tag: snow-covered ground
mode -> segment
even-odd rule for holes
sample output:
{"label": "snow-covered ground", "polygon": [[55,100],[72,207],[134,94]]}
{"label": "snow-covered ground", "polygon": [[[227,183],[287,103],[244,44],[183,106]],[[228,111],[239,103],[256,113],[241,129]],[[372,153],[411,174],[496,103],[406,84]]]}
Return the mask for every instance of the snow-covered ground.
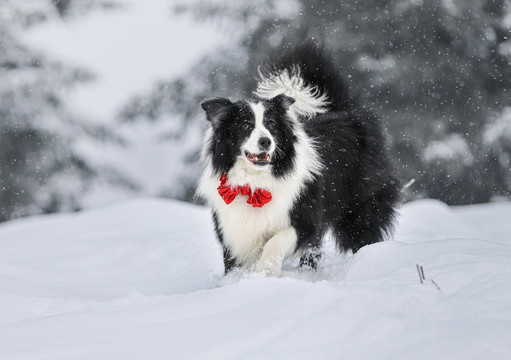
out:
{"label": "snow-covered ground", "polygon": [[[71,214],[50,215],[0,223],[0,359],[124,359],[464,359],[511,359],[511,202],[502,202],[466,207],[449,207],[431,200],[416,201],[403,206],[394,240],[368,246],[355,255],[337,255],[329,244],[325,247],[326,255],[317,272],[296,270],[296,263],[289,262],[281,278],[264,278],[261,274],[238,273],[223,277],[221,256],[206,209],[183,203],[152,199],[139,199],[108,207]],[[423,265],[426,281],[420,284],[416,264]]]}

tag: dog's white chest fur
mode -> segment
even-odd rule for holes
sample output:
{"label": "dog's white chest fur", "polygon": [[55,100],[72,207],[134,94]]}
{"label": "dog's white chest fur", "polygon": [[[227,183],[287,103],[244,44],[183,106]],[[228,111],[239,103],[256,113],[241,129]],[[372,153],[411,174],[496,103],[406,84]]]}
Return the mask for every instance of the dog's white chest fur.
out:
{"label": "dog's white chest fur", "polygon": [[233,185],[242,185],[249,184],[253,187],[264,188],[272,193],[272,200],[260,208],[254,207],[247,203],[248,196],[238,195],[232,203],[226,204],[219,194],[217,189],[221,181],[211,176],[210,172],[206,171],[200,182],[199,191],[206,199],[217,215],[219,226],[222,232],[224,244],[235,258],[242,264],[249,267],[254,265],[261,256],[263,248],[267,241],[277,233],[290,227],[290,221],[289,216],[297,190],[288,181],[278,181],[269,174],[263,173],[250,173],[244,169],[244,162],[239,162],[229,173],[229,183]]}

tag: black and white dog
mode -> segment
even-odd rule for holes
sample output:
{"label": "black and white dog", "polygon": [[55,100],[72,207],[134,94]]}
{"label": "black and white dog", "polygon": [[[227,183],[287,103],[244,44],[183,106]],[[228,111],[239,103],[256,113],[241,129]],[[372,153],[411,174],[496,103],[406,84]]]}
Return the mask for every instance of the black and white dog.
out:
{"label": "black and white dog", "polygon": [[391,232],[400,190],[387,154],[382,128],[378,119],[349,96],[346,86],[332,60],[320,46],[308,42],[275,57],[259,70],[261,78],[252,99],[233,101],[223,98],[214,98],[201,103],[211,127],[207,130],[201,159],[205,168],[198,189],[198,195],[204,198],[212,209],[217,236],[224,249],[224,260],[226,272],[237,266],[263,272],[271,276],[279,276],[284,258],[296,253],[301,254],[300,264],[315,268],[322,239],[327,231],[331,230],[339,249],[356,251],[365,245],[381,241]]}

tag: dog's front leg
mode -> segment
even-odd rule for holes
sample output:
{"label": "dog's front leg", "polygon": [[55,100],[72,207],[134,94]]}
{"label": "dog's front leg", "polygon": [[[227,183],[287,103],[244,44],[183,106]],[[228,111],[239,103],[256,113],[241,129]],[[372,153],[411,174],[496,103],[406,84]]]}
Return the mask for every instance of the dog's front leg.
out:
{"label": "dog's front leg", "polygon": [[267,276],[280,276],[282,264],[286,257],[290,255],[295,251],[297,243],[297,235],[294,228],[290,227],[277,233],[267,241],[263,248],[261,257],[256,264],[255,270],[259,272],[265,272]]}

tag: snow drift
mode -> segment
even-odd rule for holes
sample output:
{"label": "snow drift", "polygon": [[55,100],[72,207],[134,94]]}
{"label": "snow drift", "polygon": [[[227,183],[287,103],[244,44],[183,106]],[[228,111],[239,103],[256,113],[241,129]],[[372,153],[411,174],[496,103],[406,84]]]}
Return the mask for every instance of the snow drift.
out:
{"label": "snow drift", "polygon": [[[367,246],[356,254],[337,255],[328,242],[325,256],[317,272],[300,271],[291,260],[280,278],[266,278],[258,274],[235,273],[223,278],[222,256],[206,209],[178,202],[152,199],[141,199],[109,207],[72,214],[59,214],[12,221],[0,225],[0,359],[7,359],[263,359],[301,358],[328,359],[508,359],[511,354],[511,202],[455,208],[430,200],[417,201],[403,205],[395,240]],[[416,264],[423,266],[426,279],[421,285]]]}

